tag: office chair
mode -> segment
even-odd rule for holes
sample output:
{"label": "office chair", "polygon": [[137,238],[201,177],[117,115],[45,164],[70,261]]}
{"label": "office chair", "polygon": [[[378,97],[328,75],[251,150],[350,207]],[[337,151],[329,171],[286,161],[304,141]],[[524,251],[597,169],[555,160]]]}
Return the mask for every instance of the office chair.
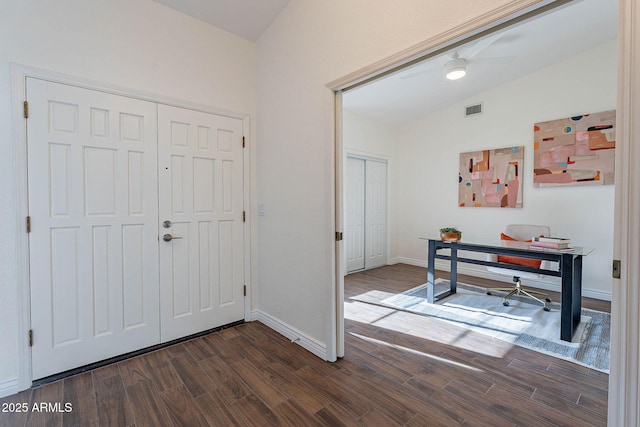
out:
{"label": "office chair", "polygon": [[[522,287],[521,278],[534,278],[538,279],[544,276],[542,274],[513,270],[506,268],[488,266],[487,269],[492,272],[512,276],[515,285],[513,287],[501,288],[487,288],[487,295],[492,295],[492,291],[497,291],[508,292],[503,299],[503,305],[509,306],[509,298],[514,295],[518,296],[521,295],[531,298],[541,303],[545,311],[551,311],[546,302],[551,302],[547,294],[541,292],[529,290]],[[550,235],[550,227],[537,225],[515,224],[511,224],[506,227],[505,231],[501,236],[501,240],[531,241],[533,237]],[[496,261],[514,264],[525,265],[545,269],[550,269],[551,262],[511,256],[507,256],[492,254],[488,254],[487,261]]]}

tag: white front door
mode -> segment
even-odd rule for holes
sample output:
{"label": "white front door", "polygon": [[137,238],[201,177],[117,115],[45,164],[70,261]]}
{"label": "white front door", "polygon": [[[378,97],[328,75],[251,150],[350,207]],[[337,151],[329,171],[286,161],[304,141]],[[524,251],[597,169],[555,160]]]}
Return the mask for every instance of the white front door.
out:
{"label": "white front door", "polygon": [[30,110],[27,122],[29,207],[32,231],[29,236],[31,303],[31,320],[34,337],[32,352],[33,379],[39,378],[155,344],[159,341],[159,325],[157,181],[156,163],[157,141],[156,104],[119,96],[28,78],[26,84]]}
{"label": "white front door", "polygon": [[167,341],[244,319],[243,214],[243,125],[242,120],[162,105],[158,109],[159,142],[158,166],[159,186],[159,214],[161,302],[161,340]]}
{"label": "white front door", "polygon": [[[27,126],[29,210],[32,219],[29,238],[33,380],[244,319],[243,176],[242,121],[41,80],[28,77],[26,87],[30,110]],[[164,234],[172,235],[176,240],[163,241]]]}

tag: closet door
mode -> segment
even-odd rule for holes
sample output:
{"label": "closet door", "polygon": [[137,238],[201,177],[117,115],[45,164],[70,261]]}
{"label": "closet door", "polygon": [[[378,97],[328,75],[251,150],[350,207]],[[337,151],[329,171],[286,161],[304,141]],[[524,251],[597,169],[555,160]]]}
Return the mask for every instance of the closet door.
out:
{"label": "closet door", "polygon": [[346,230],[345,243],[347,260],[346,264],[347,272],[378,267],[386,264],[386,233],[387,189],[387,162],[370,159],[347,157],[347,164],[345,200],[346,216]]}
{"label": "closet door", "polygon": [[242,120],[163,105],[158,105],[159,140],[158,171],[159,183],[161,314],[161,338],[163,342],[244,319],[243,176]]}
{"label": "closet door", "polygon": [[386,222],[387,200],[387,164],[383,162],[371,160],[366,160],[365,197],[365,268],[375,268],[386,264]]}
{"label": "closet door", "polygon": [[156,104],[80,88],[29,78],[26,83],[30,114],[27,123],[29,209],[31,220],[31,232],[29,236],[33,380],[159,343],[159,298],[158,277],[156,135]]}
{"label": "closet door", "polygon": [[357,158],[347,157],[347,168],[346,181],[347,187],[345,193],[346,223],[345,250],[347,259],[346,264],[347,272],[365,269],[365,160]]}

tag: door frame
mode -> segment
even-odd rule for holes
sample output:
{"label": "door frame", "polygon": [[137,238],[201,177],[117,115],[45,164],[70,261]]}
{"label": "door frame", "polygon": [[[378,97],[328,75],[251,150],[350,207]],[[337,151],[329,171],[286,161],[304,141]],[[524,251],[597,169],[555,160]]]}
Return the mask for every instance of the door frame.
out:
{"label": "door frame", "polygon": [[[637,124],[640,108],[640,92],[637,83],[640,70],[640,44],[634,36],[640,28],[640,8],[636,7],[635,0],[619,0],[618,59],[616,180],[614,250],[611,257],[621,261],[621,277],[612,280],[612,305],[611,354],[612,368],[609,378],[608,425],[636,425],[640,420],[637,398],[637,388],[640,381],[640,370],[638,364],[640,341],[640,325],[638,313],[640,306],[640,266],[636,262],[640,254],[640,244],[636,237],[640,229],[640,219],[638,215],[638,202],[640,198],[640,183],[638,170],[632,166],[640,161],[640,150],[637,146],[640,139],[640,128]],[[332,114],[335,133],[332,140],[335,158],[333,175],[335,219],[336,231],[342,232],[344,228],[343,218],[344,210],[341,191],[344,180],[343,168],[342,99],[345,90],[374,80],[391,73],[399,67],[433,56],[442,51],[482,35],[484,31],[500,28],[511,20],[529,13],[541,12],[569,2],[549,0],[514,0],[503,6],[475,19],[327,84],[335,99]],[[343,279],[344,263],[344,242],[337,241],[335,247],[334,294],[331,299],[336,305],[331,312],[338,314],[334,324],[333,344],[339,351],[339,356],[344,357],[344,283]]]}
{"label": "door frame", "polygon": [[255,149],[251,141],[251,116],[247,113],[241,113],[179,99],[172,98],[75,76],[15,63],[11,63],[11,97],[13,130],[13,141],[15,149],[15,166],[14,170],[16,201],[16,230],[25,230],[17,237],[16,248],[18,262],[17,269],[18,325],[17,338],[18,370],[17,386],[20,391],[32,386],[32,358],[28,338],[31,322],[29,261],[29,241],[25,226],[26,218],[29,214],[28,197],[27,138],[23,106],[26,96],[26,78],[34,78],[141,100],[224,116],[242,120],[245,145],[243,152],[243,205],[248,214],[243,225],[244,257],[244,274],[247,291],[244,303],[244,321],[251,320],[252,280],[256,272],[251,263],[251,254],[255,252],[257,240],[254,235],[252,226],[253,208],[255,204],[255,191],[250,191],[255,187],[250,178],[255,176],[255,168],[251,161]]}

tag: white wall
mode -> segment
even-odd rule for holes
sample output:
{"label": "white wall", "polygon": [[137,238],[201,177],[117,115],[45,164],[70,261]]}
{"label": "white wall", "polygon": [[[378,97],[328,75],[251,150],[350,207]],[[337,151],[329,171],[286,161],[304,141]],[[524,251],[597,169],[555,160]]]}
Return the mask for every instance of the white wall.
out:
{"label": "white wall", "polygon": [[[421,236],[435,236],[441,226],[457,226],[463,233],[463,239],[471,241],[495,239],[508,223],[533,223],[550,225],[552,232],[570,237],[576,245],[595,247],[595,251],[584,260],[583,286],[585,295],[611,299],[611,269],[613,242],[614,186],[547,187],[533,188],[533,123],[581,114],[616,109],[616,42],[611,42],[524,77],[441,110],[402,128],[399,147],[400,177],[400,256],[409,261],[426,262],[426,243],[417,239]],[[525,145],[523,209],[515,209],[458,207],[458,189],[457,176],[460,152]],[[469,118],[463,118],[464,106],[483,101],[484,114]],[[549,283],[558,283],[557,278],[548,277]],[[486,271],[482,266],[470,266],[480,271]]]}
{"label": "white wall", "polygon": [[258,219],[258,275],[260,295],[260,311],[294,332],[299,332],[321,348],[332,348],[331,338],[335,332],[335,314],[328,310],[333,300],[334,233],[333,184],[334,177],[333,162],[334,155],[332,114],[333,96],[326,86],[329,82],[390,56],[511,2],[507,0],[482,0],[470,2],[453,2],[438,0],[405,0],[400,7],[385,0],[293,0],[284,10],[258,42],[258,182],[258,203],[265,205],[265,216]]}
{"label": "white wall", "polygon": [[18,311],[17,242],[24,237],[22,223],[17,227],[14,159],[15,151],[12,127],[10,63],[26,65],[167,97],[255,116],[255,82],[256,48],[255,44],[174,11],[149,0],[100,0],[96,1],[66,0],[54,1],[32,0],[28,1],[3,1],[0,16],[0,136],[0,263],[0,395],[15,386],[18,372],[18,340],[23,341],[27,337],[18,337]]}
{"label": "white wall", "polygon": [[[344,165],[346,165],[346,158],[350,155],[363,156],[387,160],[387,262],[391,264],[398,255],[398,208],[399,204],[398,193],[398,177],[397,138],[398,130],[394,127],[371,120],[361,115],[345,110],[343,114],[343,139]],[[346,171],[344,171],[345,183],[346,192]]]}

